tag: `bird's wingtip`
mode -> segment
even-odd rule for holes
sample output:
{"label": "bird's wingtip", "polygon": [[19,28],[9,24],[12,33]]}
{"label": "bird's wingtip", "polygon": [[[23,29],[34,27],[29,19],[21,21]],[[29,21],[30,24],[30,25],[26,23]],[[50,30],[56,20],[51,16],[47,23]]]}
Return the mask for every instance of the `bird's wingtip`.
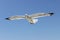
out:
{"label": "bird's wingtip", "polygon": [[54,15],[54,13],[50,13],[49,12],[50,16]]}
{"label": "bird's wingtip", "polygon": [[9,18],[5,18],[7,20],[11,20]]}

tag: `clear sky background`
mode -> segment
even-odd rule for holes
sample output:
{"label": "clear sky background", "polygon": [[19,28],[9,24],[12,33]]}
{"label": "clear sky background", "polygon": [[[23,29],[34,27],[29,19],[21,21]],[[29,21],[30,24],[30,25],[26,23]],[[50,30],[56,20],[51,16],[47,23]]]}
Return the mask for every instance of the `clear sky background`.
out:
{"label": "clear sky background", "polygon": [[[60,0],[0,0],[0,40],[60,40]],[[3,18],[5,18],[10,16],[19,15],[23,15],[27,13],[27,14],[31,14],[38,13],[39,12],[47,12],[45,13],[49,12],[53,12],[55,14],[53,16],[49,17],[38,18],[39,20],[39,22],[35,24],[31,25],[33,24],[29,24],[26,20],[20,20],[8,21]]]}

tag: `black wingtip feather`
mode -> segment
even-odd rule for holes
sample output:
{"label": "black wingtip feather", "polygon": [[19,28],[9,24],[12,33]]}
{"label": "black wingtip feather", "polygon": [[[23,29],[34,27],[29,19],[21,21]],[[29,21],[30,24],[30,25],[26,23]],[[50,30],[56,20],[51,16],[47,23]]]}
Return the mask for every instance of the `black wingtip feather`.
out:
{"label": "black wingtip feather", "polygon": [[7,20],[11,20],[9,18],[5,18]]}
{"label": "black wingtip feather", "polygon": [[50,16],[54,15],[54,13],[50,13],[49,12]]}

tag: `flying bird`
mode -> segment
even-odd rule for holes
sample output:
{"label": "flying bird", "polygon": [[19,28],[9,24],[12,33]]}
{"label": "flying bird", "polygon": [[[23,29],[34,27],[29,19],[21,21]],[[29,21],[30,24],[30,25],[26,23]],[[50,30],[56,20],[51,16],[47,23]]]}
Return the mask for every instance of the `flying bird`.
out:
{"label": "flying bird", "polygon": [[26,14],[22,16],[21,15],[13,16],[6,18],[4,19],[9,20],[14,20],[25,19],[31,24],[34,24],[38,22],[38,19],[36,18],[48,16],[51,16],[55,13],[37,13],[35,14],[30,15]]}

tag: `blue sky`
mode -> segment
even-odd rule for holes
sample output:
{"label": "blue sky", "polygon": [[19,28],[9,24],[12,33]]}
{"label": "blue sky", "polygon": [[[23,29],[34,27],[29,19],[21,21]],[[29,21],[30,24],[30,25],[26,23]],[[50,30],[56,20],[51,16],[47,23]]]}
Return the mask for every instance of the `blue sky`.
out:
{"label": "blue sky", "polygon": [[[60,14],[60,0],[0,0],[0,40],[60,40],[60,18],[59,20]],[[20,20],[8,21],[3,18],[5,18],[10,16],[19,15],[23,15],[27,13],[27,14],[31,14],[38,13],[39,12],[54,12],[54,15],[50,17],[47,17],[39,18],[39,22],[36,24],[32,24],[34,25],[29,24],[26,20]]]}

